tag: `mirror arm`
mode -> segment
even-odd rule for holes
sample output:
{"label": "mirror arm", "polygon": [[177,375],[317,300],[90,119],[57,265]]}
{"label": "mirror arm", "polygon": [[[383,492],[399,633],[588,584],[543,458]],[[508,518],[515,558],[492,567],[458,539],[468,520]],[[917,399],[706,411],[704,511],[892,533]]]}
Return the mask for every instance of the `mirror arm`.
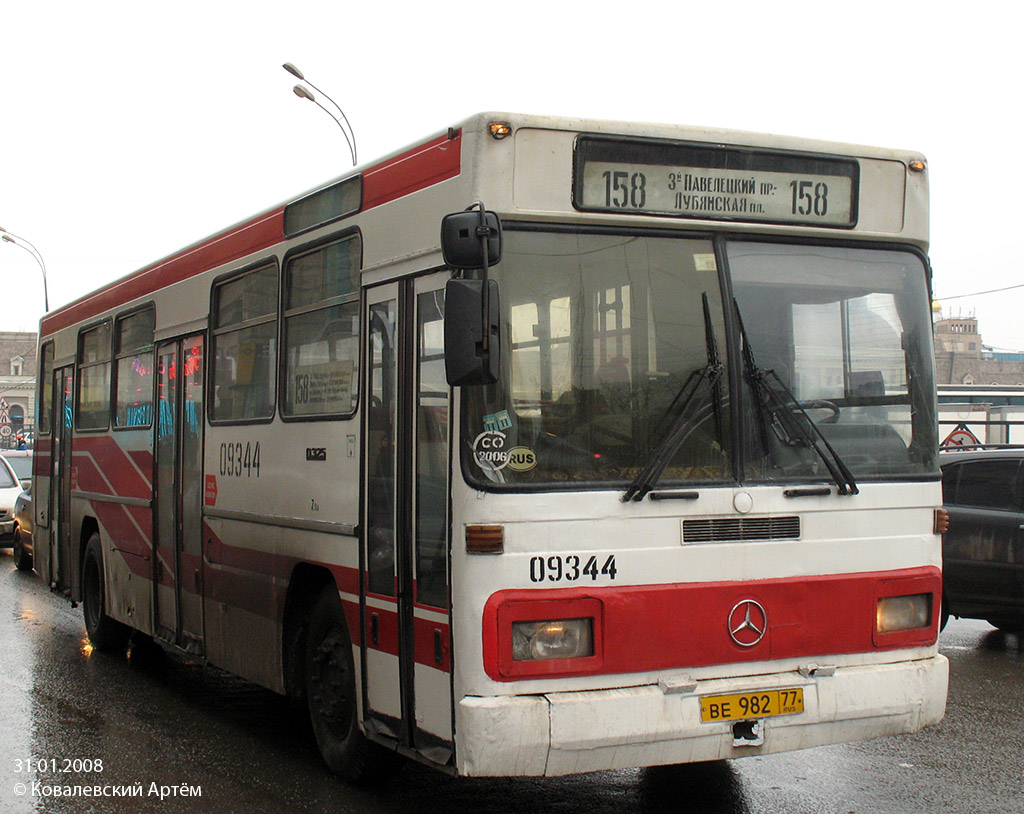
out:
{"label": "mirror arm", "polygon": [[485,355],[489,350],[490,304],[490,298],[488,294],[489,254],[489,241],[492,231],[487,224],[485,207],[482,201],[477,201],[467,207],[466,211],[478,209],[480,216],[480,223],[476,230],[481,242],[482,254],[482,286],[481,290],[482,318],[481,349]]}

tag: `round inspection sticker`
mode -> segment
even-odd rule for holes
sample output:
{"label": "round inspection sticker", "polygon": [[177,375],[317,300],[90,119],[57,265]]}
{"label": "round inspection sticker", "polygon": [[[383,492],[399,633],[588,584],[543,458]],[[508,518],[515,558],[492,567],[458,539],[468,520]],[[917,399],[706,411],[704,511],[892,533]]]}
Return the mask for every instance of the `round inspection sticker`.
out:
{"label": "round inspection sticker", "polygon": [[499,431],[485,431],[476,437],[473,444],[473,452],[474,460],[481,469],[487,472],[497,472],[509,465],[509,451],[506,447],[507,436]]}

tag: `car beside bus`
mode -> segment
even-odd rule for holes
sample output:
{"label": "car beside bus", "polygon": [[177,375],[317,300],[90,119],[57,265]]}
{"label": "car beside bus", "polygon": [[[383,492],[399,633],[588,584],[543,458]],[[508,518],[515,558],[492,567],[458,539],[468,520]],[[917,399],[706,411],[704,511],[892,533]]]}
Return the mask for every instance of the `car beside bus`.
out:
{"label": "car beside bus", "polygon": [[984,619],[1000,629],[1016,632],[1024,628],[1024,466],[1024,448],[979,449],[941,452],[944,505],[949,515],[949,528],[943,536],[943,617],[952,616]]}
{"label": "car beside bus", "polygon": [[17,474],[14,469],[4,456],[0,455],[0,546],[9,547],[13,541],[15,504],[23,489]]}
{"label": "car beside bus", "polygon": [[33,566],[32,530],[33,526],[33,515],[31,495],[31,487],[21,493],[15,502],[14,513],[14,523],[12,543],[12,554],[15,565],[20,571],[31,571]]}

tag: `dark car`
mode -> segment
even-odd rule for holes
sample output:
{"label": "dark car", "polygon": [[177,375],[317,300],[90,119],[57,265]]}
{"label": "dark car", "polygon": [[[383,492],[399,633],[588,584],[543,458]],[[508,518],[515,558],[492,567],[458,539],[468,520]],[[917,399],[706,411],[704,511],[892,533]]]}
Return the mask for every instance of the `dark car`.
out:
{"label": "dark car", "polygon": [[944,505],[949,515],[949,530],[943,535],[944,615],[984,619],[1002,630],[1019,631],[1024,627],[1024,448],[1002,448],[940,453]]}
{"label": "dark car", "polygon": [[13,546],[13,557],[16,567],[23,571],[30,571],[33,566],[33,548],[32,543],[33,521],[33,512],[31,492],[29,487],[16,499],[14,513]]}

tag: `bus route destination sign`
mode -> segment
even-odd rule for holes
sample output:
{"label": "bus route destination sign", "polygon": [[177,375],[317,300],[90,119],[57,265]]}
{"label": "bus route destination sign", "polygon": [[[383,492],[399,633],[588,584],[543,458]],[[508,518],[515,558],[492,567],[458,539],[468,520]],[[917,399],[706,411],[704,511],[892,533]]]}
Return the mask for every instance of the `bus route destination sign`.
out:
{"label": "bus route destination sign", "polygon": [[594,135],[577,139],[574,181],[574,205],[584,211],[661,215],[709,220],[811,225],[820,227],[851,228],[856,225],[859,166],[854,159],[749,149],[744,147],[649,140],[626,140]]}

